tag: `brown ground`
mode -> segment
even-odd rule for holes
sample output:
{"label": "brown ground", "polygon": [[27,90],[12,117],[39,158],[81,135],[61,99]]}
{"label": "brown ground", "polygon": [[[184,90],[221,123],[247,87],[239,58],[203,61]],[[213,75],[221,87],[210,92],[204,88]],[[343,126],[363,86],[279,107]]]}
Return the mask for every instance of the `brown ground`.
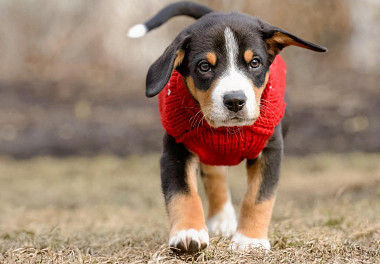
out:
{"label": "brown ground", "polygon": [[[112,156],[99,156],[91,158],[75,157],[61,159],[49,157],[42,157],[25,160],[16,160],[6,157],[0,157],[0,263],[176,263],[190,262],[203,263],[380,263],[380,171],[379,154],[357,154],[338,155],[328,154],[303,158],[285,157],[279,193],[270,230],[271,252],[267,254],[260,252],[236,253],[228,249],[228,239],[213,238],[208,249],[194,256],[172,254],[166,245],[168,232],[168,226],[159,185],[158,155],[134,156],[125,159]],[[231,170],[229,178],[233,201],[236,206],[240,203],[245,187],[244,167],[240,166]]]}

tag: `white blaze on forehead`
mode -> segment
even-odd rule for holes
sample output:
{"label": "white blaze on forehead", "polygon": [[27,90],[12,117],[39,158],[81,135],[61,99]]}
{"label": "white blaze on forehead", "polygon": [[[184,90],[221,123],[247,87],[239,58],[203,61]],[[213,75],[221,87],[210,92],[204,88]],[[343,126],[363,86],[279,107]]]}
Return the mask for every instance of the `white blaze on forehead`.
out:
{"label": "white blaze on forehead", "polygon": [[235,66],[236,60],[239,50],[237,41],[232,31],[229,27],[226,27],[224,31],[224,33],[226,45],[227,56],[229,64],[228,67]]}
{"label": "white blaze on forehead", "polygon": [[[241,117],[248,119],[252,119],[255,111],[255,94],[252,85],[252,83],[241,70],[237,67],[239,51],[239,46],[234,34],[230,28],[226,27],[224,31],[227,66],[224,73],[216,84],[211,96],[213,107],[211,115],[213,120],[215,121],[216,126],[229,126],[229,123],[224,124],[222,123],[228,115],[230,111],[224,106],[223,98],[226,93],[234,91],[243,91],[247,99],[245,107],[240,111],[238,112]],[[248,124],[239,124],[243,126]],[[230,124],[233,125],[240,125],[238,124]]]}

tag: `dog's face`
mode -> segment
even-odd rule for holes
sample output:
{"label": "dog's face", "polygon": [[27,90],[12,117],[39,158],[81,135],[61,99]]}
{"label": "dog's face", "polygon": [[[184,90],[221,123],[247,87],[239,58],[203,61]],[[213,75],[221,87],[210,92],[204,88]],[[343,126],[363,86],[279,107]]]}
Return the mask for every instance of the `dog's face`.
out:
{"label": "dog's face", "polygon": [[268,73],[269,63],[265,43],[261,38],[257,37],[257,32],[242,29],[238,31],[233,24],[225,25],[216,24],[216,26],[209,27],[203,32],[193,31],[193,35],[196,40],[189,43],[187,48],[189,56],[184,59],[183,64],[179,67],[180,71],[185,77],[185,81],[190,92],[199,103],[206,120],[212,127],[229,126],[239,126],[250,125],[259,117],[259,107],[261,94],[268,78]]}
{"label": "dog's face", "polygon": [[150,68],[147,77],[147,96],[154,96],[162,90],[168,81],[173,70],[177,69],[182,75],[190,93],[199,104],[202,112],[210,126],[214,127],[229,126],[241,126],[252,125],[259,115],[261,96],[269,77],[269,67],[280,50],[289,45],[294,45],[318,51],[326,51],[323,47],[302,40],[281,29],[277,28],[248,15],[237,13],[212,13],[203,17],[186,29],[182,31],[164,53]]}

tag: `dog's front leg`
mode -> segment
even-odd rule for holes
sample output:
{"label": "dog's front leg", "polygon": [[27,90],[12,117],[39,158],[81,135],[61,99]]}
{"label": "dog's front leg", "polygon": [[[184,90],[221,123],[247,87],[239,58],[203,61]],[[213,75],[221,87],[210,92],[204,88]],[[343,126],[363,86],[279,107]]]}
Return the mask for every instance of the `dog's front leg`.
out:
{"label": "dog's front leg", "polygon": [[170,233],[169,246],[179,249],[183,252],[195,252],[206,247],[209,243],[209,237],[205,221],[201,200],[197,192],[197,182],[196,175],[198,163],[197,159],[193,154],[189,152],[183,144],[176,143],[174,138],[166,134],[164,138],[164,151],[161,160],[161,180],[166,206],[170,221]]}
{"label": "dog's front leg", "polygon": [[209,209],[207,223],[208,229],[211,235],[218,235],[227,237],[233,234],[236,230],[237,224],[234,207],[231,202],[230,194],[227,182],[227,166],[212,166],[201,163],[202,177],[209,204]]}
{"label": "dog's front leg", "polygon": [[280,131],[282,127],[279,127],[262,152],[257,159],[247,160],[247,166],[248,186],[247,191],[244,197],[240,213],[240,217],[237,230],[234,235],[231,242],[232,248],[236,250],[245,250],[257,247],[262,247],[268,250],[270,249],[270,244],[268,238],[268,230],[274,204],[278,180],[279,180],[280,166],[283,150],[283,140]]}

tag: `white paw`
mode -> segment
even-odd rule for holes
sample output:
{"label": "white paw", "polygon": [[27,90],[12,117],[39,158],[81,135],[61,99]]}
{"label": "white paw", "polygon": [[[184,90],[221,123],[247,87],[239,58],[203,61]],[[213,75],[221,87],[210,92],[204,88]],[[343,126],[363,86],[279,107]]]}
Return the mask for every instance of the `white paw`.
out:
{"label": "white paw", "polygon": [[228,201],[220,212],[215,215],[207,220],[207,226],[210,233],[211,234],[217,236],[223,236],[228,237],[232,235],[236,230],[237,226],[237,223],[234,209],[230,201]]}
{"label": "white paw", "polygon": [[187,230],[182,230],[177,233],[170,238],[169,242],[169,246],[173,248],[178,249],[182,252],[186,252],[193,253],[205,248],[209,245],[209,236],[207,231],[203,229],[199,231],[198,231],[194,229],[189,229]]}
{"label": "white paw", "polygon": [[249,250],[255,248],[260,248],[264,249],[268,251],[270,250],[270,244],[268,239],[264,239],[250,238],[238,232],[236,232],[233,236],[231,240],[231,249],[238,251],[244,251]]}

